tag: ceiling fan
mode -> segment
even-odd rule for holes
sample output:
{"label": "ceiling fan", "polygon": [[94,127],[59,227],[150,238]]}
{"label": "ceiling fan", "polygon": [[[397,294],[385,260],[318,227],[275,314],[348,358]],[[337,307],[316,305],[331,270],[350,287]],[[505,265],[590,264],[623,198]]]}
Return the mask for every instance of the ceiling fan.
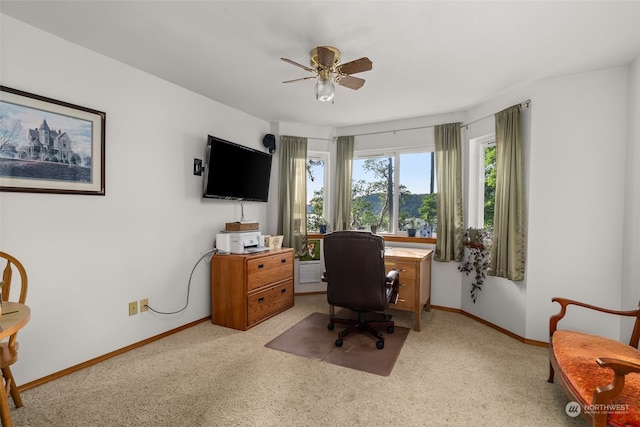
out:
{"label": "ceiling fan", "polygon": [[335,87],[334,82],[339,85],[355,90],[361,88],[364,84],[366,80],[351,75],[372,69],[372,63],[369,58],[365,57],[341,64],[340,61],[340,51],[336,48],[329,46],[319,46],[310,51],[310,67],[298,63],[286,58],[281,58],[282,60],[315,74],[311,76],[282,82],[289,83],[304,80],[313,79],[317,79],[315,88],[316,98],[321,101],[332,101],[335,93]]}

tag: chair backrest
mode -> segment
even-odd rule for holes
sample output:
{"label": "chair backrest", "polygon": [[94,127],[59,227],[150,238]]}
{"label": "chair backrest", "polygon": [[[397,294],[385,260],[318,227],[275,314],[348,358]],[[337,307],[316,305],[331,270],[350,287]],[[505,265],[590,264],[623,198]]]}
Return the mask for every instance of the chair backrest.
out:
{"label": "chair backrest", "polygon": [[324,248],[325,274],[327,284],[327,299],[329,304],[358,311],[380,311],[385,309],[387,304],[386,290],[385,286],[386,276],[384,261],[384,239],[380,236],[374,235],[368,232],[350,231],[337,231],[324,236]]}
{"label": "chair backrest", "polygon": [[[3,270],[1,282],[3,282],[1,290],[2,294],[2,301],[15,301],[24,304],[26,300],[28,285],[28,279],[26,271],[21,262],[11,255],[0,251],[0,258],[7,260]],[[20,286],[18,299],[10,299],[13,285],[13,292],[17,291],[16,285]],[[16,283],[16,280],[12,281],[13,277],[14,269],[18,272],[20,281],[20,283]],[[0,268],[2,268],[2,263],[0,263]]]}

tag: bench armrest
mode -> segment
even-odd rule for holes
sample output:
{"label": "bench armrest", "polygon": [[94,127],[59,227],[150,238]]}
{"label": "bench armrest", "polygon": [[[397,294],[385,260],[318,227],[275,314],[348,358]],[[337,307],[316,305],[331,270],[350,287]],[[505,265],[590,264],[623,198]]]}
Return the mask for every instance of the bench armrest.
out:
{"label": "bench armrest", "polygon": [[613,310],[588,304],[570,299],[554,297],[556,298],[552,298],[552,302],[560,303],[561,309],[559,313],[550,317],[549,324],[549,336],[551,337],[557,329],[558,322],[565,316],[566,312],[567,306],[574,305],[593,310],[609,314],[632,317],[636,318],[634,327],[629,345],[637,349],[640,338],[640,302],[638,309],[625,311]]}
{"label": "bench armrest", "polygon": [[[625,380],[625,376],[630,373],[640,373],[640,364],[625,360],[603,357],[596,360],[599,366],[606,368],[611,368],[615,373],[612,383],[607,385],[598,387],[594,392],[592,402],[595,405],[601,404],[605,405],[621,393],[624,387]],[[607,411],[600,411],[594,415],[594,425],[607,425]]]}

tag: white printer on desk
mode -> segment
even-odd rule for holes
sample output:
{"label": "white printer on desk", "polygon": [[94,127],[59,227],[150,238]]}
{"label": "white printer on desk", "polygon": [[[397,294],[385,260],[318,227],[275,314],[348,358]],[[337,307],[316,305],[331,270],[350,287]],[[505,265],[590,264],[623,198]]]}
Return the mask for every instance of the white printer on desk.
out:
{"label": "white printer on desk", "polygon": [[256,230],[249,231],[225,232],[216,234],[216,249],[221,252],[240,254],[250,252],[263,246],[261,243],[262,240],[260,231]]}

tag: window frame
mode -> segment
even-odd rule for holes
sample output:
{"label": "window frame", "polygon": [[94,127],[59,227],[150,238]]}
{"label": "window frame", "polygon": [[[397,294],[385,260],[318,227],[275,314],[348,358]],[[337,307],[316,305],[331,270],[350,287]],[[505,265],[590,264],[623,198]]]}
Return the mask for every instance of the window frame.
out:
{"label": "window frame", "polygon": [[[372,158],[383,158],[394,157],[393,183],[394,187],[393,192],[394,196],[393,211],[392,213],[394,218],[399,219],[400,209],[399,189],[400,185],[401,155],[406,154],[414,154],[435,152],[435,146],[424,145],[426,146],[417,146],[401,148],[382,148],[374,149],[354,150],[353,160],[362,160]],[[390,230],[386,232],[377,232],[386,239],[389,237],[402,238],[408,237],[406,231],[400,231],[398,225],[397,219],[393,225],[390,224]],[[415,239],[427,240],[435,242],[436,238],[430,238],[410,237],[412,242],[418,241]]]}
{"label": "window frame", "polygon": [[323,189],[324,192],[323,197],[323,217],[327,224],[329,224],[331,219],[329,214],[331,211],[331,193],[330,152],[326,151],[312,150],[308,150],[306,158],[307,162],[310,160],[324,160]]}
{"label": "window frame", "polygon": [[485,204],[484,193],[485,181],[484,170],[485,150],[490,147],[495,146],[495,134],[491,133],[470,140],[469,185],[470,190],[469,195],[469,216],[468,218],[469,226],[473,228],[484,228],[484,202]]}

